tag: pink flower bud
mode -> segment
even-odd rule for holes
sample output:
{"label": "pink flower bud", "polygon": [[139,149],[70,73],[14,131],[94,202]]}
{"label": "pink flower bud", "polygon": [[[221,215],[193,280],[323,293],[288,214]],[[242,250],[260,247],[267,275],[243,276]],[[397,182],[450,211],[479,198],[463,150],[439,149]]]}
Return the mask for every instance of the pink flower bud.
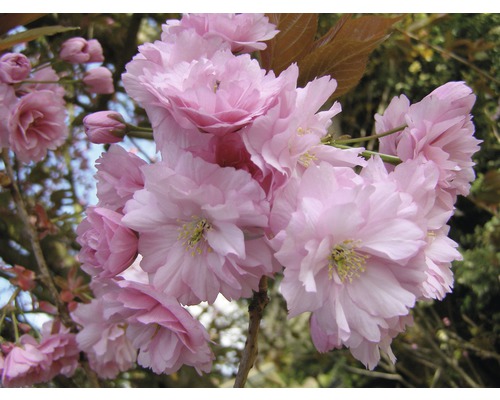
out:
{"label": "pink flower bud", "polygon": [[106,143],[115,143],[122,140],[126,132],[126,125],[120,113],[111,111],[100,111],[86,116],[83,120],[85,131],[90,141],[93,143],[101,144]]}
{"label": "pink flower bud", "polygon": [[26,56],[22,54],[18,53],[5,53],[0,59],[0,81],[8,84],[15,83],[19,82],[25,79],[29,74],[31,70],[31,66],[30,62]]}
{"label": "pink flower bud", "polygon": [[101,45],[97,39],[92,39],[87,41],[88,47],[88,51],[90,58],[89,57],[89,62],[102,62],[104,61],[103,50]]}
{"label": "pink flower bud", "polygon": [[110,94],[114,92],[114,90],[111,71],[105,67],[98,67],[90,70],[86,72],[83,81],[89,92],[99,94]]}
{"label": "pink flower bud", "polygon": [[89,48],[87,40],[81,37],[74,37],[67,40],[62,44],[59,56],[62,60],[72,63],[84,63],[89,62],[90,56],[89,52]]}

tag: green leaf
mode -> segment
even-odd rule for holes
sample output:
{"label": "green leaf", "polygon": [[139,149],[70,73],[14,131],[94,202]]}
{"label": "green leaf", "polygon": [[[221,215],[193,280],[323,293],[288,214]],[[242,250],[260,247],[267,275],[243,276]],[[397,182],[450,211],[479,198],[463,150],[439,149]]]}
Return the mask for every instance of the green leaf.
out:
{"label": "green leaf", "polygon": [[370,53],[384,40],[389,36],[390,27],[402,17],[393,18],[378,16],[364,16],[353,20],[350,16],[341,18],[337,23],[326,35],[315,42],[313,46],[314,50],[298,61],[299,71],[299,84],[303,86],[308,82],[317,77],[328,75],[337,80],[338,86],[333,98],[339,97],[357,85],[365,70]]}
{"label": "green leaf", "polygon": [[276,75],[283,71],[291,64],[298,61],[311,51],[314,41],[317,28],[318,18],[318,14],[301,13],[285,13],[281,14],[267,14],[270,22],[276,25],[276,29],[280,31],[274,38],[266,42],[267,48],[261,52],[261,62],[263,67],[267,70],[272,69]]}
{"label": "green leaf", "polygon": [[36,28],[15,34],[1,40],[0,41],[0,50],[7,49],[17,44],[30,41],[38,38],[43,36],[47,36],[69,31],[79,29],[78,27],[67,27],[56,25],[58,26],[53,26]]}

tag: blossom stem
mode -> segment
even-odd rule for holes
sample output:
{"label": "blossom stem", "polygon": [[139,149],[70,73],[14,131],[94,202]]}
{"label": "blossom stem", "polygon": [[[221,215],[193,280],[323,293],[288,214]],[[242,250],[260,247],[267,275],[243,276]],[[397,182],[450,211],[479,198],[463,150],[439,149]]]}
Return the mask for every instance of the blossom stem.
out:
{"label": "blossom stem", "polygon": [[24,84],[74,84],[82,82],[81,80],[67,79],[62,79],[60,80],[55,81],[49,80],[42,80],[38,81],[38,80],[33,81],[31,80],[26,80],[19,83]]}
{"label": "blossom stem", "polygon": [[238,371],[234,385],[235,388],[243,388],[246,383],[249,371],[253,366],[258,353],[258,335],[260,327],[260,322],[262,318],[264,310],[269,301],[269,298],[267,294],[268,286],[267,277],[263,276],[259,283],[259,291],[254,293],[252,300],[249,305],[248,309],[249,313],[249,323],[248,334]]}
{"label": "blossom stem", "polygon": [[148,127],[141,127],[126,123],[126,134],[130,137],[141,139],[144,139],[153,140],[153,129]]}
{"label": "blossom stem", "polygon": [[142,131],[132,130],[128,130],[126,134],[130,137],[140,139],[144,139],[153,140],[153,136],[152,132]]}
{"label": "blossom stem", "polygon": [[36,72],[45,68],[50,67],[48,66],[53,67],[56,65],[64,63],[62,62],[64,61],[58,60],[52,59],[52,60],[41,63],[38,65],[32,68],[32,72]]}
{"label": "blossom stem", "polygon": [[21,290],[20,287],[16,287],[15,291],[13,293],[3,308],[2,314],[0,318],[0,333],[3,323],[3,322],[7,314],[9,307],[10,304],[16,299],[19,294]]}
{"label": "blossom stem", "polygon": [[127,123],[126,122],[127,130],[129,130],[141,132],[146,132],[153,133],[153,129],[149,127],[143,127],[137,126]]}
{"label": "blossom stem", "polygon": [[[398,157],[394,156],[376,152],[367,150],[362,151],[360,154],[367,159],[371,158],[371,157],[376,155],[380,157],[383,161],[393,165],[397,165],[401,163],[403,161]],[[349,146],[336,144],[332,144],[333,147],[336,147],[342,149],[349,149],[354,148]]]}
{"label": "blossom stem", "polygon": [[401,131],[407,127],[407,125],[403,125],[398,127],[397,127],[388,131],[378,134],[364,137],[347,139],[333,140],[331,141],[332,145],[341,144],[348,144],[359,143],[375,139],[378,139]]}
{"label": "blossom stem", "polygon": [[11,311],[11,313],[12,323],[14,328],[15,342],[18,343],[19,341],[19,337],[18,322],[14,311]]}

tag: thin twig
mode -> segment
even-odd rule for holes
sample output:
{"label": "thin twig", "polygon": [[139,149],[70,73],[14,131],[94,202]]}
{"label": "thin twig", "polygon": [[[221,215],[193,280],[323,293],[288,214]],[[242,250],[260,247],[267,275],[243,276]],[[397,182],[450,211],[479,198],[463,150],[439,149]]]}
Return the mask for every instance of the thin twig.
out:
{"label": "thin twig", "polygon": [[382,138],[389,135],[403,131],[407,126],[406,124],[401,126],[400,126],[382,133],[373,135],[356,138],[355,138],[332,140],[332,145],[339,144],[346,145],[355,143],[359,143],[368,141]]}
{"label": "thin twig", "polygon": [[253,366],[258,353],[258,335],[260,327],[260,322],[262,318],[264,310],[269,301],[267,290],[268,288],[267,277],[263,276],[259,283],[259,291],[255,292],[251,302],[248,308],[249,312],[249,323],[248,334],[238,371],[234,385],[235,388],[243,388],[246,383],[249,371]]}
{"label": "thin twig", "polygon": [[40,279],[49,292],[58,309],[61,320],[65,326],[75,329],[76,327],[69,315],[67,308],[60,298],[59,293],[52,278],[50,271],[43,254],[37,233],[32,225],[23,199],[21,195],[8,153],[8,149],[3,149],[2,156],[8,176],[11,180],[10,188],[13,199],[16,205],[17,211],[28,235],[34,256],[38,267]]}
{"label": "thin twig", "polygon": [[[61,300],[58,291],[56,287],[42,251],[38,236],[33,226],[30,222],[29,216],[27,211],[16,180],[7,149],[2,149],[2,156],[8,176],[12,181],[9,187],[20,218],[28,234],[39,272],[40,279],[49,292],[56,305],[62,323],[73,332],[77,332],[77,326],[71,318],[65,305]],[[88,364],[85,360],[82,365],[93,387],[99,387],[99,380],[94,372],[89,368]]]}
{"label": "thin twig", "polygon": [[367,370],[350,366],[343,367],[348,371],[355,374],[362,375],[375,379],[382,379],[394,381],[398,381],[406,386],[407,385],[402,376],[396,373],[389,373]]}

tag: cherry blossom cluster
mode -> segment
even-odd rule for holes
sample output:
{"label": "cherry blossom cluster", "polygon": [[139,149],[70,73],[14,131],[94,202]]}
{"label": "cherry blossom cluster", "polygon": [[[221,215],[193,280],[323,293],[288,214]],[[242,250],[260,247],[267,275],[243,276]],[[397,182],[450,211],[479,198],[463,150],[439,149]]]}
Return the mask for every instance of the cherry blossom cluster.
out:
{"label": "cherry blossom cluster", "polygon": [[[34,67],[28,57],[21,53],[9,53],[3,54],[0,58],[0,148],[11,149],[19,160],[26,163],[32,162],[39,162],[45,158],[48,150],[55,150],[65,142],[68,136],[68,126],[64,84],[74,84],[78,81],[71,77],[70,81],[63,73],[59,73],[52,67],[51,62],[43,63]],[[63,61],[70,64],[91,63],[100,63],[104,60],[102,47],[96,39],[88,40],[79,37],[75,37],[63,42],[58,58],[52,61]],[[88,68],[81,78],[81,82],[88,93],[114,93],[111,71],[103,66]]]}
{"label": "cherry blossom cluster", "polygon": [[[65,85],[81,84],[88,93],[114,93],[111,71],[105,67],[93,65],[104,61],[103,50],[98,41],[75,37],[63,42],[59,55],[50,61],[34,63],[22,53],[7,52],[0,56],[0,151],[4,149],[13,153],[18,160],[24,163],[37,162],[44,160],[50,150],[55,150],[66,143],[69,134],[66,93]],[[58,375],[72,376],[79,365],[80,352],[75,335],[56,318],[42,325],[39,341],[28,333],[32,327],[19,321],[13,321],[17,339],[15,343],[5,341],[0,336],[0,370],[1,386],[6,387],[28,386],[49,381]],[[35,273],[17,265],[4,271],[15,276],[10,282],[20,290],[30,291],[36,288]],[[82,76],[68,76],[66,72],[55,72],[54,63],[64,63],[68,70],[74,64],[90,64]],[[2,308],[1,325],[10,304]]]}
{"label": "cherry blossom cluster", "polygon": [[159,158],[151,163],[117,145],[129,129],[122,116],[112,111],[89,114],[83,122],[91,142],[111,144],[96,162],[97,204],[87,208],[85,218],[77,229],[81,267],[90,276],[94,299],[77,307],[71,315],[82,329],[75,335],[79,349],[86,354],[90,367],[102,378],[112,379],[136,363],[159,374],[176,372],[183,365],[194,367],[199,373],[210,371],[214,359],[209,335],[202,324],[190,314],[188,306],[214,302],[219,295],[231,300],[251,297],[262,277],[277,278],[291,318],[303,313],[309,313],[311,339],[321,353],[346,346],[367,368],[374,369],[384,352],[395,362],[390,342],[412,322],[411,310],[419,300],[443,298],[453,288],[452,262],[461,258],[457,244],[448,237],[449,223],[458,195],[467,195],[474,176],[472,156],[479,148],[470,113],[476,97],[463,82],[448,82],[414,104],[403,95],[392,100],[383,115],[374,116],[381,156],[348,145],[350,140],[335,140],[330,130],[333,117],[341,112],[341,104],[329,101],[338,85],[334,78],[323,75],[298,88],[299,67],[294,63],[278,75],[263,69],[252,53],[266,48],[265,42],[279,33],[263,14],[194,14],[164,23],[160,40],[140,45],[138,54],[128,63],[122,78],[127,94],[146,111]]}
{"label": "cherry blossom cluster", "polygon": [[[273,71],[265,71],[249,53],[265,46],[262,42],[278,33],[263,15],[209,15],[190,15],[164,24],[161,40],[142,45],[122,76],[127,93],[146,111],[161,160],[149,164],[115,144],[97,161],[97,205],[87,209],[87,217],[78,228],[82,267],[99,287],[93,304],[82,306],[90,316],[92,310],[103,309],[106,316],[100,330],[113,329],[120,323],[127,326],[122,333],[139,352],[138,363],[157,372],[168,372],[183,363],[207,371],[211,357],[200,326],[184,334],[195,336],[199,349],[177,340],[167,352],[152,333],[141,346],[127,319],[109,319],[108,314],[134,315],[138,309],[124,302],[117,308],[103,300],[120,285],[122,295],[157,308],[158,298],[166,298],[160,309],[215,301],[220,294],[230,301],[251,296],[262,276],[275,277],[282,274],[281,291],[288,305],[289,317],[310,312],[311,338],[321,353],[345,346],[371,370],[378,364],[381,350],[394,360],[389,344],[412,320],[410,311],[421,299],[442,299],[453,287],[451,263],[461,257],[456,244],[446,234],[457,195],[466,195],[474,177],[472,155],[479,149],[470,112],[476,98],[463,82],[448,82],[414,105],[404,96],[393,99],[384,114],[375,116],[381,152],[398,158],[396,167],[376,155],[366,161],[363,148],[336,147],[329,137],[330,120],[342,110],[338,101],[325,107],[336,88],[336,81],[325,75],[297,88],[298,66],[293,64],[276,77]],[[111,119],[108,144],[124,134],[117,126],[118,116],[101,114],[87,116],[87,133],[106,141],[105,118]],[[151,332],[170,330],[173,337],[179,330],[162,325],[162,320],[144,319]],[[160,361],[147,356],[144,349],[162,354]],[[135,278],[123,277],[131,264],[136,271]],[[131,363],[131,358],[114,368],[121,371]],[[116,341],[110,340],[108,352],[115,352]],[[102,338],[93,345],[102,349]]]}

